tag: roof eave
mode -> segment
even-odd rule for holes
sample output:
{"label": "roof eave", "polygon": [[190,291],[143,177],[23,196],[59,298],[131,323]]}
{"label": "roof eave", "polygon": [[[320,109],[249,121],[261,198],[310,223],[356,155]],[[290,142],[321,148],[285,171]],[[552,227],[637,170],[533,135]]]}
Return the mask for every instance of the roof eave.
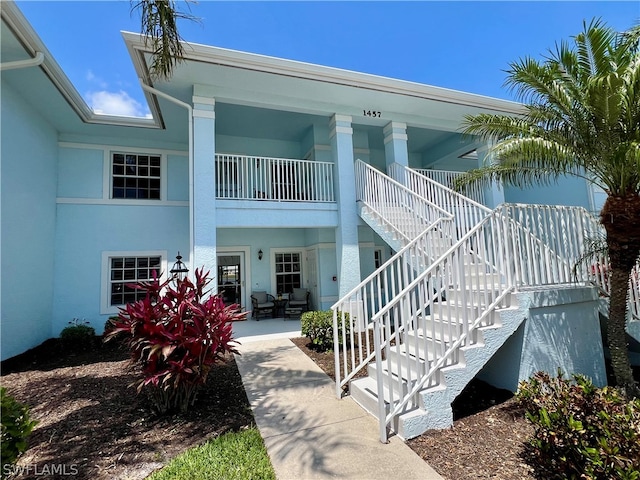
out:
{"label": "roof eave", "polygon": [[128,117],[100,114],[96,113],[90,108],[58,64],[50,52],[14,2],[9,1],[3,2],[0,11],[2,19],[25,49],[27,54],[34,58],[38,51],[44,53],[44,61],[38,66],[45,74],[78,116],[84,123],[149,128],[161,128],[161,123],[156,118]]}
{"label": "roof eave", "polygon": [[[185,59],[206,63],[288,76],[403,95],[501,112],[507,114],[522,114],[525,106],[516,102],[465,92],[380,76],[279,58],[187,42],[183,42]],[[149,53],[144,41],[144,37],[139,34],[122,31],[122,35],[132,56],[138,75],[148,79],[147,67],[142,52]]]}

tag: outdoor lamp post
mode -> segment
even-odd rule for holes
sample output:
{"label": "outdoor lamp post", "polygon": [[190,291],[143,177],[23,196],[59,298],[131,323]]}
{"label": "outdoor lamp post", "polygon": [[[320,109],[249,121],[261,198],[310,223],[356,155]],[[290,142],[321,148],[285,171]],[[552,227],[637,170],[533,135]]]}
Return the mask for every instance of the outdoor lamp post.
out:
{"label": "outdoor lamp post", "polygon": [[182,261],[182,257],[179,251],[176,257],[176,261],[173,266],[170,270],[170,273],[174,281],[182,280],[186,277],[189,270],[186,266]]}

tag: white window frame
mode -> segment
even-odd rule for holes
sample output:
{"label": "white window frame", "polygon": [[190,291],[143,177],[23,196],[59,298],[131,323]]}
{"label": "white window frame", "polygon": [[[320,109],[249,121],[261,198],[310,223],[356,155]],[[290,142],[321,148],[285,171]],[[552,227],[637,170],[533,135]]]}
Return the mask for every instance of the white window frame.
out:
{"label": "white window frame", "polygon": [[300,288],[305,288],[305,276],[304,272],[305,256],[305,249],[302,247],[292,247],[288,248],[270,248],[271,288],[274,292],[267,292],[273,294],[277,294],[277,285],[276,262],[276,254],[298,254],[300,257]]}
{"label": "white window frame", "polygon": [[[167,152],[153,149],[147,149],[123,147],[112,147],[104,150],[103,194],[103,199],[111,203],[117,204],[138,205],[157,205],[165,203],[167,198],[168,186],[167,174],[168,170],[167,163]],[[143,156],[155,156],[160,157],[160,199],[113,198],[113,158],[115,154]]]}
{"label": "white window frame", "polygon": [[151,251],[106,251],[102,252],[102,273],[101,304],[100,313],[106,315],[112,315],[117,314],[123,305],[111,305],[111,259],[115,257],[151,257],[153,256],[160,257],[160,277],[161,281],[166,278],[168,269],[167,254],[167,250],[155,250]]}

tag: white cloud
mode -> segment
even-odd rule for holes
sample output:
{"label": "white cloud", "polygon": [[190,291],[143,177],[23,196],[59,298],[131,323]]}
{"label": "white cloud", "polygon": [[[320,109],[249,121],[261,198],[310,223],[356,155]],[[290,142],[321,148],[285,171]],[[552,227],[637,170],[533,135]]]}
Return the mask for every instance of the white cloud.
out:
{"label": "white cloud", "polygon": [[139,102],[133,98],[126,92],[122,90],[115,92],[111,92],[104,90],[89,92],[85,96],[88,104],[96,114],[100,114],[121,116],[134,117],[143,117],[150,118],[151,115],[148,109]]}
{"label": "white cloud", "polygon": [[88,70],[86,74],[85,78],[88,82],[98,84],[99,88],[104,89],[108,88],[108,84],[102,79],[96,76],[92,70]]}

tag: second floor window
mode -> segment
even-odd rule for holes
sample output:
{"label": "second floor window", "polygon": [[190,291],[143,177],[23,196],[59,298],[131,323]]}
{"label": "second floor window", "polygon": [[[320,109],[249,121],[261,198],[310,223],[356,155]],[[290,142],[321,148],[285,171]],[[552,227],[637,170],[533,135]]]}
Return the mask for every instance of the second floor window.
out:
{"label": "second floor window", "polygon": [[112,157],[112,198],[125,199],[146,199],[159,200],[161,187],[161,157],[158,155],[149,155],[118,153],[114,153]]}

